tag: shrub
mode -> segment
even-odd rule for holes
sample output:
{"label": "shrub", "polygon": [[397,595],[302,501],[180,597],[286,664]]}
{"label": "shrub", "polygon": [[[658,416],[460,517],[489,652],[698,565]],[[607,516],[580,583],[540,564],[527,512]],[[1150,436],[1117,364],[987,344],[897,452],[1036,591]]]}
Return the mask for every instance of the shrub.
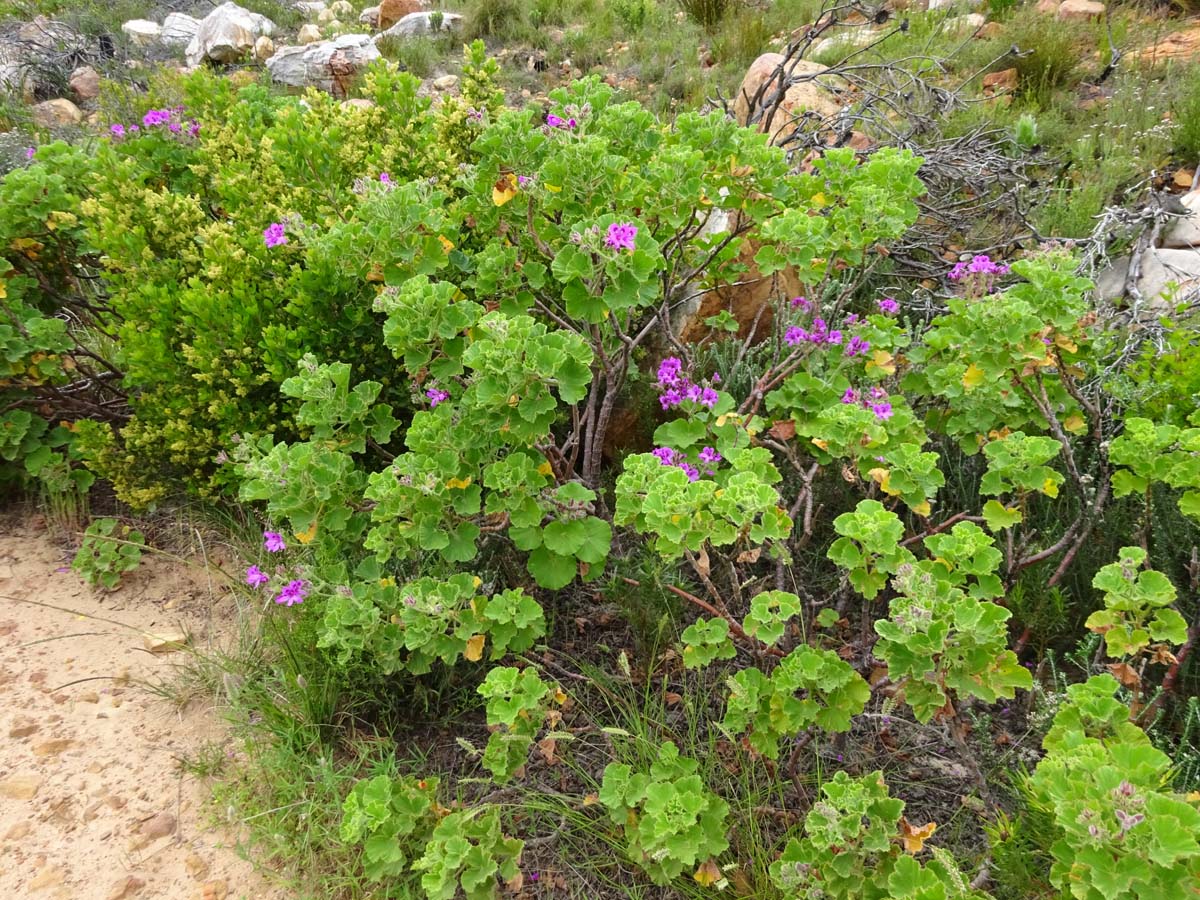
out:
{"label": "shrub", "polygon": [[97,519],[87,529],[80,547],[71,566],[92,586],[102,586],[111,591],[116,588],[124,574],[136,569],[141,559],[141,548],[146,543],[143,534],[110,518]]}

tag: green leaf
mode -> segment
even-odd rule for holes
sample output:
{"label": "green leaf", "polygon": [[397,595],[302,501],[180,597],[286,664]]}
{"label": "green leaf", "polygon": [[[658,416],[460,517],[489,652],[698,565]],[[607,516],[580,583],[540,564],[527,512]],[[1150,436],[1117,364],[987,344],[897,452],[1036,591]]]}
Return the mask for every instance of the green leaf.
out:
{"label": "green leaf", "polygon": [[985,503],[982,512],[989,529],[996,532],[1012,526],[1023,521],[1023,515],[1019,509],[1006,507],[998,501],[993,499]]}
{"label": "green leaf", "polygon": [[543,546],[534,550],[529,556],[528,569],[540,587],[555,590],[563,588],[573,581],[577,573],[577,565],[574,557],[560,555]]}

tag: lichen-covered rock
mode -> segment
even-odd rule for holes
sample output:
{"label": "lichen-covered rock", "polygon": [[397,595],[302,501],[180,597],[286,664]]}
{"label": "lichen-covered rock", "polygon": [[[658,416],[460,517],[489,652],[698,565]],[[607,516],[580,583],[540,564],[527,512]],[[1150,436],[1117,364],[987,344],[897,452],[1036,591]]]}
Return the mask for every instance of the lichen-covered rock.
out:
{"label": "lichen-covered rock", "polygon": [[186,50],[186,57],[189,65],[198,65],[206,60],[222,63],[234,62],[251,52],[259,36],[274,34],[276,25],[267,17],[249,11],[233,2],[225,2],[206,16]]}
{"label": "lichen-covered rock", "polygon": [[313,86],[335,95],[344,95],[345,89],[354,75],[381,55],[367,34],[347,34],[333,39],[300,46],[281,47],[265,64],[274,82],[300,88]]}

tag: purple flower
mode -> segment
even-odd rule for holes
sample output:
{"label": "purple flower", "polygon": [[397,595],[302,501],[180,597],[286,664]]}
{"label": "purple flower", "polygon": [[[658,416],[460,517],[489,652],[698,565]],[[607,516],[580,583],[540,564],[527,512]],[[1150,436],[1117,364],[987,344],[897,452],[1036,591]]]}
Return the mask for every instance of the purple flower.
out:
{"label": "purple flower", "polygon": [[876,386],[871,389],[871,398],[878,400],[883,399],[887,397],[887,391],[880,387]]}
{"label": "purple flower", "polygon": [[289,243],[286,235],[284,223],[276,222],[268,226],[263,232],[264,242],[268,248],[272,248]]}
{"label": "purple flower", "polygon": [[196,138],[200,131],[201,126],[199,122],[195,120],[192,120],[187,131],[189,137]]}
{"label": "purple flower", "polygon": [[682,403],[684,398],[682,394],[678,389],[670,388],[659,397],[660,403],[663,409],[667,410],[675,407]]}
{"label": "purple flower", "polygon": [[110,133],[117,138],[123,138],[126,134],[126,130],[123,124],[115,123],[110,126]]}
{"label": "purple flower", "polygon": [[518,175],[518,187],[522,188],[526,187],[529,183],[531,179],[524,175]]}
{"label": "purple flower", "polygon": [[652,451],[652,455],[659,459],[661,465],[675,465],[677,454],[674,449],[667,447],[659,447]]}
{"label": "purple flower", "polygon": [[264,585],[270,580],[269,576],[265,573],[256,565],[252,565],[247,569],[245,580],[248,585],[258,588]]}
{"label": "purple flower", "polygon": [[271,531],[263,531],[264,546],[267,551],[273,553],[282,551],[286,549],[286,545],[280,533]]}
{"label": "purple flower", "polygon": [[695,384],[688,384],[688,385],[685,391],[685,397],[688,401],[695,402],[701,402],[702,390],[700,386]]}
{"label": "purple flower", "polygon": [[899,305],[895,299],[891,297],[885,297],[878,302],[878,307],[880,311],[886,314],[892,314],[897,312],[899,308]]}
{"label": "purple flower", "polygon": [[667,357],[661,362],[657,372],[657,379],[659,384],[665,386],[674,386],[678,383],[682,365],[681,361],[675,357]]}
{"label": "purple flower", "polygon": [[870,343],[862,337],[855,335],[849,341],[844,351],[844,356],[850,358],[861,354],[865,354],[870,348]]}
{"label": "purple flower", "polygon": [[892,405],[887,401],[881,401],[876,403],[871,404],[870,408],[877,418],[882,421],[890,418],[893,414]]}
{"label": "purple flower", "polygon": [[157,110],[153,109],[146,112],[142,119],[142,125],[145,127],[152,127],[169,123],[171,118],[171,110],[167,109]]}
{"label": "purple flower", "polygon": [[169,131],[175,134],[179,134],[182,129],[180,124],[172,122],[168,127]]}
{"label": "purple flower", "polygon": [[638,230],[633,223],[611,223],[608,228],[604,243],[609,249],[634,251],[635,247],[635,240]]}
{"label": "purple flower", "polygon": [[851,326],[857,324],[859,318],[858,314],[853,313],[846,316],[844,323],[847,326]]}
{"label": "purple flower", "polygon": [[807,312],[812,310],[812,302],[803,296],[798,296],[791,299],[790,304],[793,308],[799,308]]}
{"label": "purple flower", "polygon": [[382,184],[390,186],[392,184],[389,173],[386,172],[382,172],[379,177],[379,180]]}
{"label": "purple flower", "polygon": [[809,334],[802,328],[798,326],[791,326],[786,331],[784,337],[786,343],[793,346],[809,339]]}
{"label": "purple flower", "polygon": [[306,598],[308,591],[308,583],[300,579],[296,579],[289,582],[274,599],[274,603],[290,606],[301,603]]}
{"label": "purple flower", "polygon": [[683,470],[690,482],[697,482],[700,478],[700,473],[696,468],[687,463],[680,463],[679,468]]}
{"label": "purple flower", "polygon": [[700,403],[710,409],[716,406],[719,399],[718,393],[711,388],[705,388],[701,394]]}
{"label": "purple flower", "polygon": [[839,330],[834,330],[829,332],[825,339],[825,342],[830,344],[841,345],[843,338],[843,333]]}
{"label": "purple flower", "polygon": [[34,158],[36,151],[36,147],[31,146],[26,148],[25,155],[27,160],[31,160]]}
{"label": "purple flower", "polygon": [[704,447],[699,454],[699,460],[706,463],[715,463],[720,462],[722,458],[718,451],[711,447]]}
{"label": "purple flower", "polygon": [[435,409],[441,403],[449,399],[450,395],[445,391],[431,387],[425,391],[425,396],[430,400],[430,408]]}
{"label": "purple flower", "polygon": [[859,402],[859,393],[852,388],[847,388],[841,399],[841,404],[855,404]]}

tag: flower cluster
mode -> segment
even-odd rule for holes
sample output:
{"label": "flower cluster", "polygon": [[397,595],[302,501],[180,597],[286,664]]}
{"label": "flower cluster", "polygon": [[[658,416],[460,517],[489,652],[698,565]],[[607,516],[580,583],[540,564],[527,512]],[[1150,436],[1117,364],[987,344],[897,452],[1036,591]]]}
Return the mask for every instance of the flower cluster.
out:
{"label": "flower cluster", "polygon": [[807,330],[799,326],[791,326],[785,331],[784,339],[787,344],[793,346],[806,342],[816,344],[833,344],[840,345],[843,341],[843,334],[841,330],[830,330],[824,318],[817,317],[813,321],[811,330]]}
{"label": "flower cluster", "polygon": [[438,389],[434,387],[430,387],[425,391],[425,395],[430,402],[430,408],[435,409],[439,404],[448,400],[450,396],[448,392]]}
{"label": "flower cluster", "polygon": [[[274,598],[276,604],[290,606],[304,602],[309,590],[309,583],[301,579],[291,579]],[[245,583],[256,589],[264,588],[272,578],[257,565],[251,565],[246,569]],[[263,531],[264,548],[270,553],[277,553],[286,549],[286,545],[281,534],[273,531]]]}
{"label": "flower cluster", "polygon": [[554,114],[548,114],[546,118],[546,125],[551,128],[555,129],[572,130],[577,127],[577,122],[575,118],[571,117],[566,119]]}
{"label": "flower cluster", "polygon": [[280,533],[271,531],[263,531],[264,546],[267,551],[273,553],[282,551],[286,549],[286,545]]}
{"label": "flower cluster", "polygon": [[302,603],[308,594],[309,586],[307,582],[301,579],[294,579],[289,582],[274,599],[274,603],[289,606],[296,604]]}
{"label": "flower cluster", "polygon": [[859,391],[848,387],[841,399],[841,403],[847,405],[859,405],[872,411],[880,421],[888,420],[893,414],[893,407],[889,400],[887,391],[880,387],[876,386],[868,390]]}
{"label": "flower cluster", "polygon": [[267,248],[272,248],[283,245],[288,243],[288,238],[285,232],[285,225],[281,222],[275,222],[268,226],[263,232],[264,242]]}
{"label": "flower cluster", "polygon": [[885,314],[893,314],[899,311],[899,304],[893,297],[883,297],[877,304],[880,311]]}
{"label": "flower cluster", "polygon": [[[657,372],[657,380],[661,393],[659,400],[663,410],[669,410],[679,407],[685,402],[691,402],[711,409],[718,403],[719,395],[712,387],[695,384],[682,372],[682,363],[677,357],[667,357],[660,365]],[[712,381],[719,384],[719,375],[714,374]]]}
{"label": "flower cluster", "polygon": [[635,248],[635,239],[638,232],[638,227],[631,223],[611,223],[608,228],[604,243],[606,247],[615,250],[627,250],[632,252]]}
{"label": "flower cluster", "polygon": [[120,123],[110,124],[109,133],[115,139],[121,139],[135,135],[143,130],[163,128],[175,135],[186,135],[191,138],[198,137],[201,126],[195,118],[184,118],[184,106],[149,110],[143,116],[140,124],[125,125]]}
{"label": "flower cluster", "polygon": [[[679,467],[686,475],[690,482],[698,481],[701,476],[700,470],[688,462],[684,454],[669,447],[659,447],[651,452],[665,466]],[[722,460],[720,453],[713,447],[704,447],[699,453],[698,458],[700,462],[713,466]],[[716,474],[712,468],[707,468],[704,473],[710,476]]]}
{"label": "flower cluster", "polygon": [[1010,269],[1007,264],[994,262],[987,254],[974,255],[969,262],[961,261],[955,265],[947,275],[948,279],[955,282],[961,282],[966,286],[967,296],[977,298],[992,293],[997,277],[1009,274]]}

